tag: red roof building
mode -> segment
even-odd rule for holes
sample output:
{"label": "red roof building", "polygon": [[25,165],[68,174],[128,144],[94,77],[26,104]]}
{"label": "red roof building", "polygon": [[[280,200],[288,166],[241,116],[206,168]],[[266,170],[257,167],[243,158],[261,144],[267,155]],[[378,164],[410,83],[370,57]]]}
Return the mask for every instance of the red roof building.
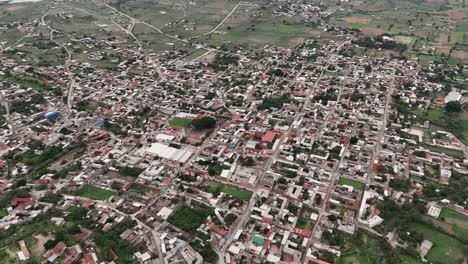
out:
{"label": "red roof building", "polygon": [[270,131],[268,131],[263,135],[262,140],[262,141],[272,143],[274,141],[276,134],[277,133]]}

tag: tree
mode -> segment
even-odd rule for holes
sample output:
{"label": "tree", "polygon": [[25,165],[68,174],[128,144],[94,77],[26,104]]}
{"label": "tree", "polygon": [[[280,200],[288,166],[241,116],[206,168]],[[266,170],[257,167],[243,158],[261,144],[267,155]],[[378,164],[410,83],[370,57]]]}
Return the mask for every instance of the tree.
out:
{"label": "tree", "polygon": [[49,240],[43,245],[46,250],[48,250],[54,247],[58,242],[59,241],[53,240],[49,239],[51,240]]}
{"label": "tree", "polygon": [[320,194],[317,194],[314,199],[314,201],[316,205],[320,205],[322,200],[322,198]]}
{"label": "tree", "polygon": [[462,108],[460,103],[457,101],[450,101],[452,102],[448,102],[445,106],[446,111],[450,113],[457,112],[461,112]]}
{"label": "tree", "polygon": [[207,116],[204,117],[200,119],[196,119],[192,121],[192,125],[197,129],[199,130],[208,129],[212,129],[216,127],[216,121],[214,118]]}

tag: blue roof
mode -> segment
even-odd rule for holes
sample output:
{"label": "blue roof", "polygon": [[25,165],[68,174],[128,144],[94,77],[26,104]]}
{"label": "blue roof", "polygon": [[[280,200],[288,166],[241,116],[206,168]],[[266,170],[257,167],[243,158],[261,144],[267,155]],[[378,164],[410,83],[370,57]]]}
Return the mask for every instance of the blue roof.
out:
{"label": "blue roof", "polygon": [[98,127],[103,125],[104,124],[104,120],[101,119],[99,120],[95,123],[95,126],[99,126]]}

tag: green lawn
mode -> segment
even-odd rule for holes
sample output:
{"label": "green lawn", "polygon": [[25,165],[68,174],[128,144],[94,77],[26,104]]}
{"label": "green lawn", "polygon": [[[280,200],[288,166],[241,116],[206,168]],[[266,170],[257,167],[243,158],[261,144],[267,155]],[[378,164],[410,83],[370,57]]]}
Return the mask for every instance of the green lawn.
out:
{"label": "green lawn", "polygon": [[169,121],[169,123],[170,125],[178,127],[182,127],[185,128],[190,126],[192,122],[192,120],[190,119],[175,117]]}
{"label": "green lawn", "polygon": [[0,210],[0,219],[8,215],[8,212],[5,210]]}
{"label": "green lawn", "polygon": [[207,187],[208,185],[210,187],[208,188],[214,192],[217,191],[222,192],[235,198],[246,201],[250,200],[252,196],[252,192],[248,190],[244,189],[231,185],[213,181],[207,183]]}
{"label": "green lawn", "polygon": [[354,180],[342,177],[340,177],[338,183],[342,185],[347,185],[352,186],[356,189],[362,191],[364,190],[365,186],[365,184],[361,182]]}
{"label": "green lawn", "polygon": [[443,217],[446,218],[452,218],[461,220],[466,221],[468,222],[468,216],[465,215],[454,210],[447,208],[443,208],[439,217],[439,219]]}
{"label": "green lawn", "polygon": [[414,222],[410,224],[411,228],[418,232],[423,234],[424,238],[433,242],[434,244],[432,248],[427,255],[426,259],[435,263],[461,263],[461,259],[463,259],[464,253],[468,248],[460,241],[450,236],[435,229],[428,225],[421,223]]}
{"label": "green lawn", "polygon": [[304,206],[301,211],[301,213],[296,224],[296,227],[299,228],[303,229],[312,230],[314,226],[315,225],[311,222],[310,217],[312,213],[318,213],[317,211],[311,208]]}
{"label": "green lawn", "polygon": [[80,196],[96,200],[104,200],[116,194],[112,191],[106,190],[101,188],[90,185],[86,185],[81,189],[80,194]]}
{"label": "green lawn", "polygon": [[442,107],[437,107],[433,109],[431,109],[425,112],[421,112],[417,113],[417,116],[422,119],[427,120],[434,123],[439,123],[445,119],[447,118],[447,114],[444,108]]}
{"label": "green lawn", "polygon": [[466,138],[464,139],[468,139],[468,120],[464,120],[460,121],[460,122],[463,128],[463,136]]}

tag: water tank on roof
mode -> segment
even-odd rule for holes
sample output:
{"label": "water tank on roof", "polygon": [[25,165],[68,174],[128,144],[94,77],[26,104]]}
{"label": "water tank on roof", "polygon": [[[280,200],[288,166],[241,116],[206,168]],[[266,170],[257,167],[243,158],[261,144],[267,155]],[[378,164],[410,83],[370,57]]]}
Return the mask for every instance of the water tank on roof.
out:
{"label": "water tank on roof", "polygon": [[46,113],[45,118],[50,121],[56,120],[59,116],[60,118],[60,113],[58,112],[52,112],[47,114]]}

